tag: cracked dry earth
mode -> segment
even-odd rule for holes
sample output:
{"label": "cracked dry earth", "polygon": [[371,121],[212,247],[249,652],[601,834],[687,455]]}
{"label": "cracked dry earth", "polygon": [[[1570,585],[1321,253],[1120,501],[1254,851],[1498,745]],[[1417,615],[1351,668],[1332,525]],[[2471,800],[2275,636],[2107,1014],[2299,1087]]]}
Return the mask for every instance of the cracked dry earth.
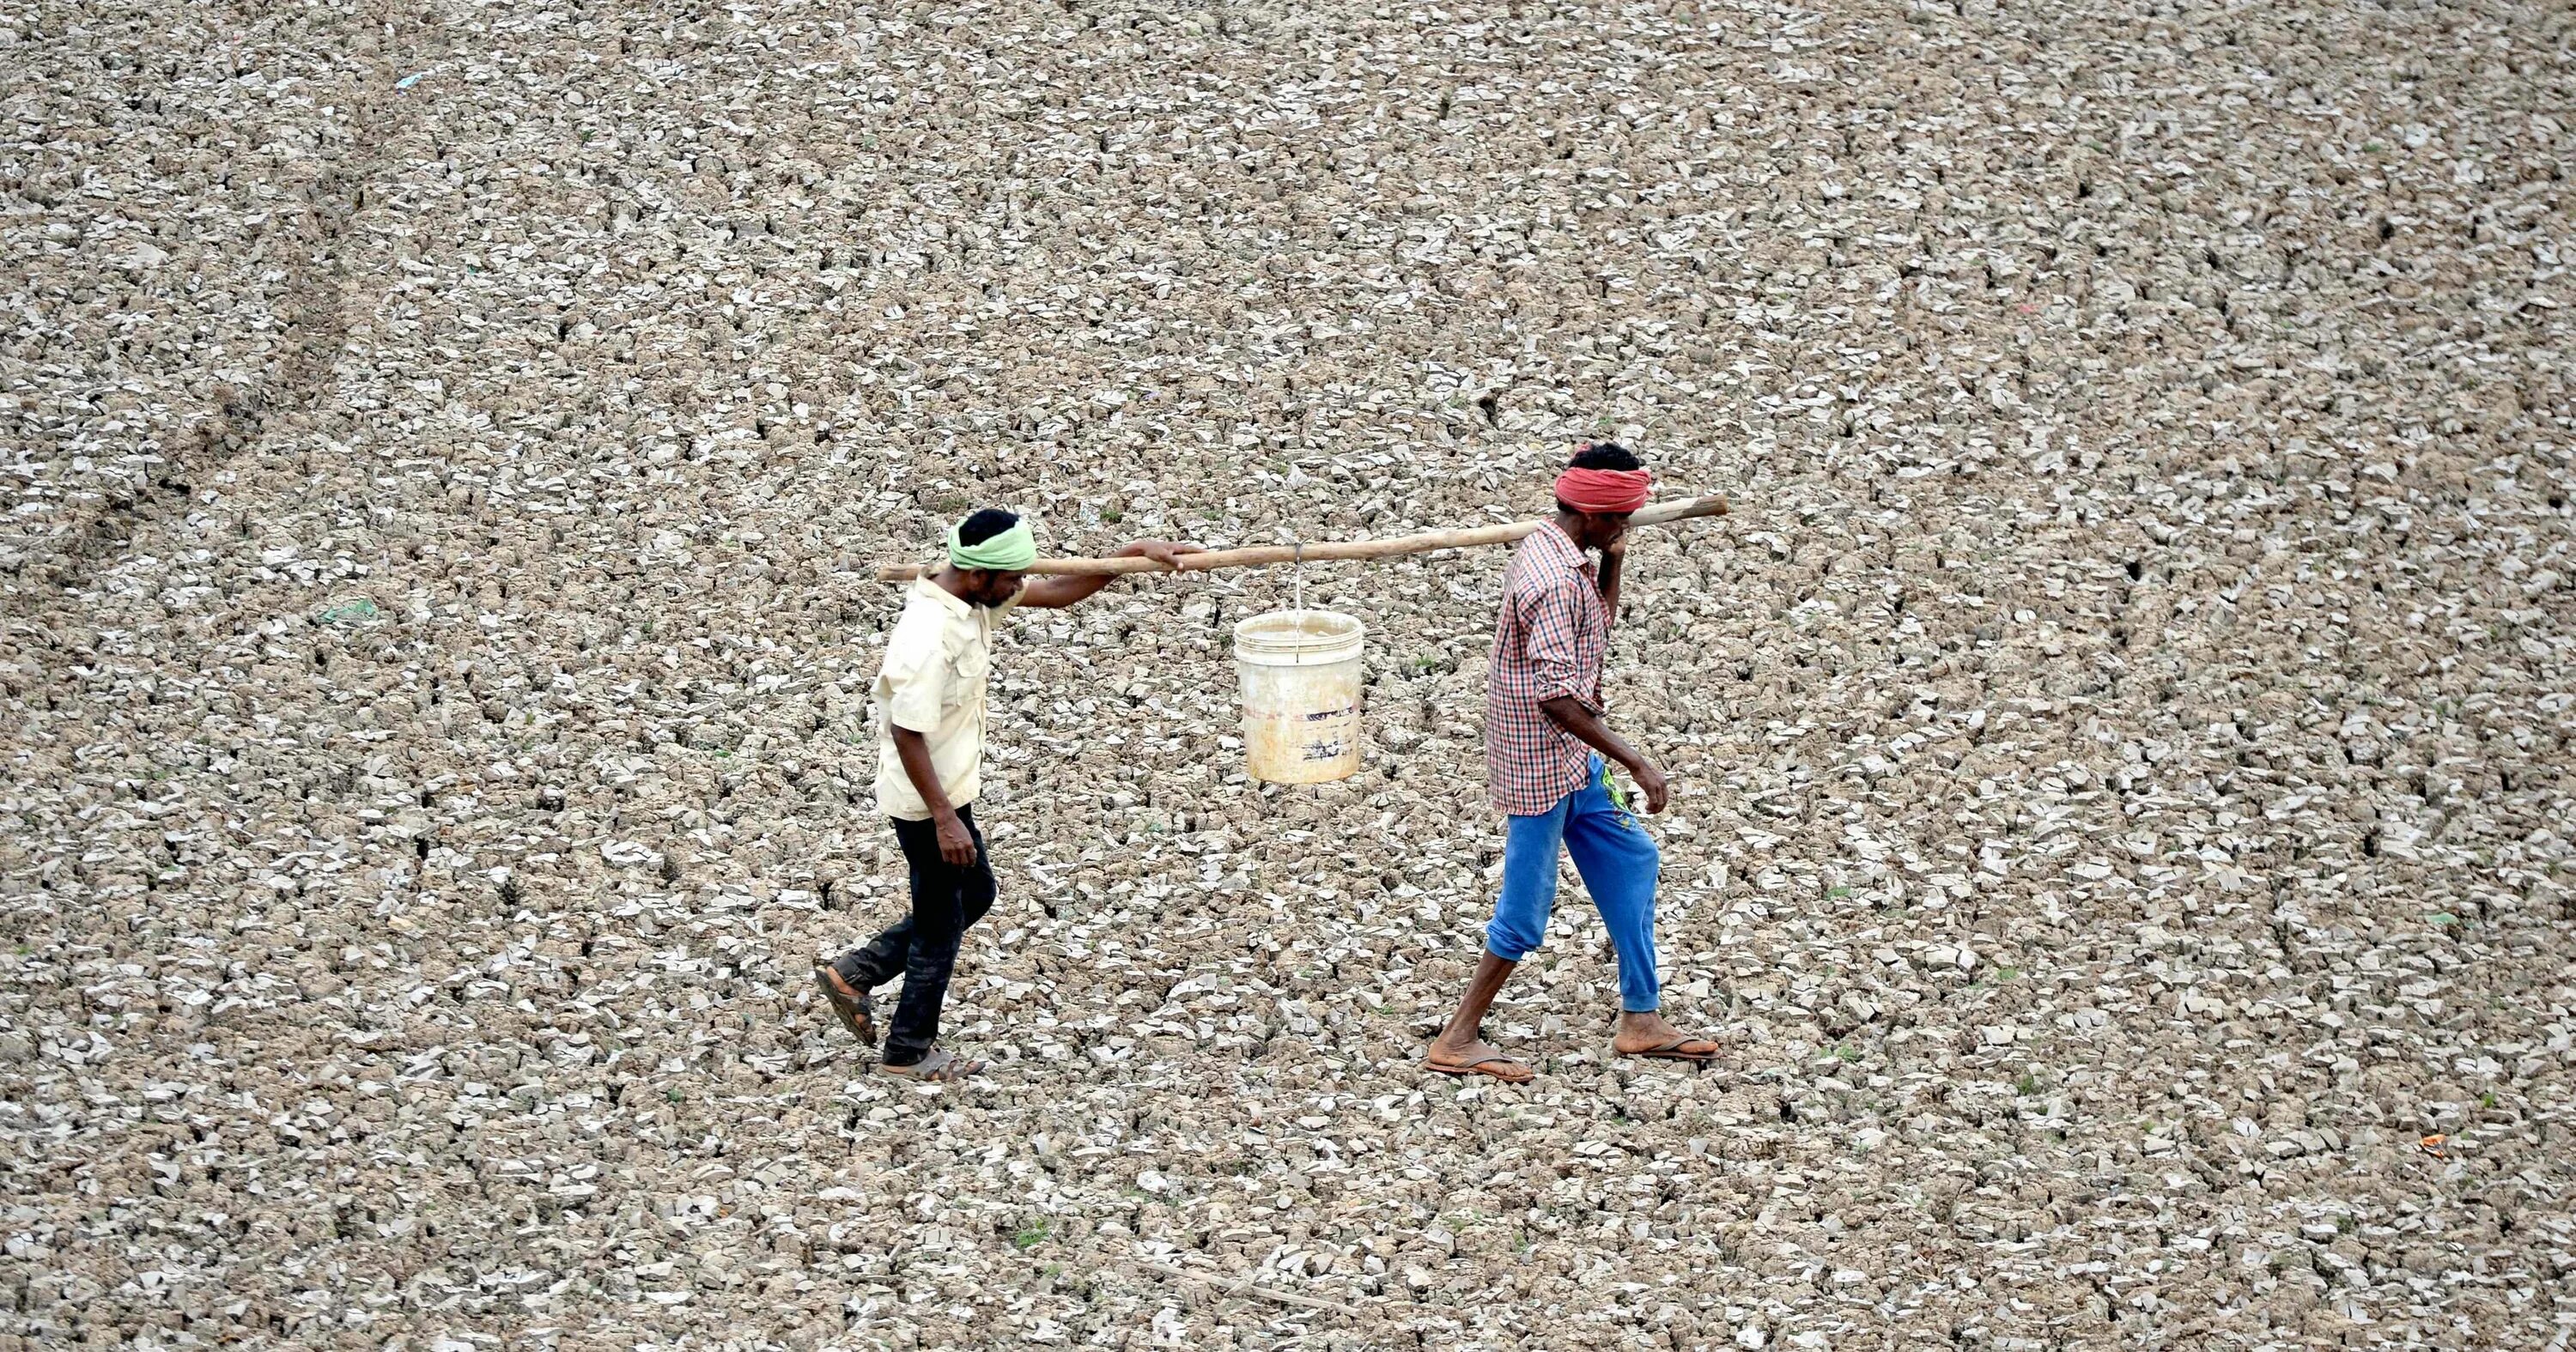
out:
{"label": "cracked dry earth", "polygon": [[[0,1346],[1629,1348],[2565,1347],[2576,1334],[2576,911],[2569,184],[2576,16],[2552,3],[1211,4],[277,5],[15,0],[0,11],[6,541],[1,541]],[[1428,1079],[1414,1063],[1474,956],[1497,861],[1476,728],[1499,551],[1305,569],[1306,593],[1370,623],[1367,769],[1343,785],[1279,791],[1241,776],[1228,630],[1289,594],[1285,570],[1135,580],[1066,616],[1020,616],[1000,648],[986,817],[1006,892],[964,952],[949,1041],[996,1063],[988,1081],[947,1091],[888,1083],[817,1003],[807,966],[899,913],[900,863],[871,803],[867,684],[899,596],[871,578],[976,501],[1026,506],[1057,553],[1150,533],[1234,544],[1377,535],[1535,514],[1568,443],[1608,430],[1735,515],[1641,537],[1612,656],[1613,718],[1674,771],[1661,935],[1671,1013],[1729,1048],[1704,1072],[1608,1058],[1612,969],[1578,890],[1490,1026],[1544,1072],[1526,1089]]]}

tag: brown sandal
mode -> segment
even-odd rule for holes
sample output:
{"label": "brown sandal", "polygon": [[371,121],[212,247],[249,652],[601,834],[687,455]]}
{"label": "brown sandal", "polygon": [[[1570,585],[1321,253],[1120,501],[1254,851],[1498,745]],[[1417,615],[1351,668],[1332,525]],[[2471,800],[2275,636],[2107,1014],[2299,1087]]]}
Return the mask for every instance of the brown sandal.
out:
{"label": "brown sandal", "polygon": [[864,1045],[874,1048],[879,1040],[878,1029],[874,1022],[868,993],[847,987],[845,982],[829,964],[817,963],[814,969],[815,979],[834,1012],[847,1029]]}
{"label": "brown sandal", "polygon": [[961,1061],[945,1050],[932,1048],[920,1062],[902,1066],[880,1063],[879,1072],[934,1083],[956,1082],[982,1073],[986,1067],[982,1061]]}
{"label": "brown sandal", "polygon": [[[1527,1084],[1536,1078],[1535,1071],[1525,1065],[1499,1053],[1489,1053],[1463,1063],[1450,1064],[1438,1062],[1427,1055],[1423,1064],[1426,1069],[1440,1074],[1463,1077],[1483,1075],[1508,1084]],[[1510,1067],[1518,1070],[1517,1075],[1499,1067]]]}

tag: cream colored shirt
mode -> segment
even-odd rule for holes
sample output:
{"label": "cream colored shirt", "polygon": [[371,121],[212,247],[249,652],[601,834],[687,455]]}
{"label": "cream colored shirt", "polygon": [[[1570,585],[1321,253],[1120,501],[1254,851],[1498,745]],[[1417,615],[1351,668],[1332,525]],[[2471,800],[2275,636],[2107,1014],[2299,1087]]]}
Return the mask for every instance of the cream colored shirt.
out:
{"label": "cream colored shirt", "polygon": [[927,740],[935,772],[950,803],[961,808],[974,800],[980,789],[980,764],[984,745],[991,634],[997,618],[1017,605],[1018,597],[998,609],[969,605],[925,577],[913,582],[904,609],[888,639],[881,669],[872,689],[878,712],[879,765],[874,789],[882,812],[906,820],[927,820],[933,814],[903,768],[891,732],[895,726],[922,733]]}

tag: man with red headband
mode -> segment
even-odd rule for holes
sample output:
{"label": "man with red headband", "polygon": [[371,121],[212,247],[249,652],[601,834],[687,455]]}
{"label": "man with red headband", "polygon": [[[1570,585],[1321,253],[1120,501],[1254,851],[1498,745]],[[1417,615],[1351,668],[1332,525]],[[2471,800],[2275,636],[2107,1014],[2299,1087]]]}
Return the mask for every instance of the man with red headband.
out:
{"label": "man with red headband", "polygon": [[1490,667],[1485,736],[1491,801],[1508,818],[1503,879],[1480,962],[1460,1005],[1427,1053],[1426,1068],[1445,1075],[1489,1075],[1509,1083],[1528,1082],[1535,1072],[1481,1040],[1482,1017],[1518,962],[1542,941],[1555,898],[1560,851],[1569,853],[1610,934],[1618,965],[1622,1008],[1612,1048],[1621,1055],[1692,1061],[1715,1059],[1717,1044],[1684,1035],[1661,1017],[1653,929],[1660,852],[1608,776],[1608,761],[1625,768],[1643,793],[1647,812],[1659,814],[1668,799],[1665,775],[1603,722],[1602,669],[1612,619],[1616,614],[1628,519],[1646,501],[1650,477],[1633,454],[1614,443],[1582,447],[1555,483],[1558,514],[1517,546],[1510,564]]}

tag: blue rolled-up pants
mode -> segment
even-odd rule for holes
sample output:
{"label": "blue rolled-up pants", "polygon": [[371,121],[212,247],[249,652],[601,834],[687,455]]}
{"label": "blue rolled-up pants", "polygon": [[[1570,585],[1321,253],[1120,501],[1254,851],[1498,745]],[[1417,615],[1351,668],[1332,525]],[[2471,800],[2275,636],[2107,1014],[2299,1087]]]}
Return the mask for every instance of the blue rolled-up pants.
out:
{"label": "blue rolled-up pants", "polygon": [[1565,796],[1547,813],[1509,816],[1500,894],[1486,932],[1486,949],[1496,957],[1517,963],[1542,942],[1557,893],[1559,848],[1569,854],[1607,929],[1617,958],[1622,1010],[1629,1012],[1657,1011],[1660,1002],[1654,939],[1655,897],[1660,865],[1659,850],[1638,819],[1612,798],[1602,757],[1594,756],[1584,786]]}

